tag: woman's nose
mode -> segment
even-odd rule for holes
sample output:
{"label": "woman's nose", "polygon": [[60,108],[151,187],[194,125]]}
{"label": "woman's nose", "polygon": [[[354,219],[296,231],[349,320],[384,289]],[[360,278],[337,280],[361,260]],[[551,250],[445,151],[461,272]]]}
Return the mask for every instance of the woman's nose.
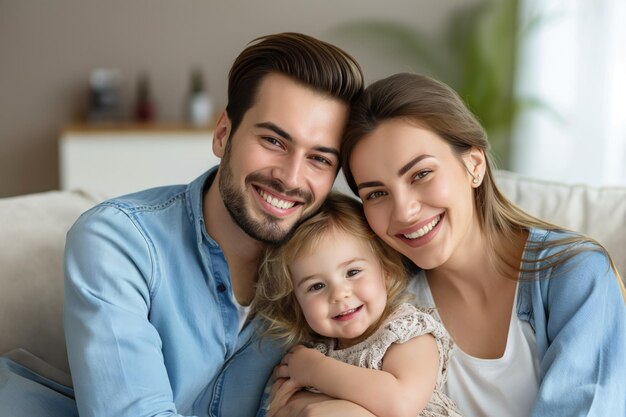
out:
{"label": "woman's nose", "polygon": [[418,197],[413,193],[407,193],[396,194],[393,199],[393,208],[392,212],[393,220],[402,223],[409,223],[418,218],[421,210],[421,203]]}

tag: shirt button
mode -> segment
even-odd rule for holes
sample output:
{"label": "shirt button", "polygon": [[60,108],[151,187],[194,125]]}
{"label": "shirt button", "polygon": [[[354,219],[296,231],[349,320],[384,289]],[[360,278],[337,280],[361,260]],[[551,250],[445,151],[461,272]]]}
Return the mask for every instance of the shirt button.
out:
{"label": "shirt button", "polygon": [[223,284],[219,284],[217,288],[219,292],[223,292],[222,293],[226,291],[226,286]]}

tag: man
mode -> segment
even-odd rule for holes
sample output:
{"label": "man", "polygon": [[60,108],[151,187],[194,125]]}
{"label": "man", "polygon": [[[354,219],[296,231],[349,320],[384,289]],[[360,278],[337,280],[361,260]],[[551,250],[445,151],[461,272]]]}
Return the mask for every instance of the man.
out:
{"label": "man", "polygon": [[283,353],[267,339],[259,340],[256,320],[247,321],[248,307],[253,297],[258,264],[266,245],[285,240],[300,221],[315,212],[330,190],[339,167],[339,148],[351,101],[363,90],[363,78],[358,64],[341,49],[302,34],[286,33],[259,38],[238,56],[229,74],[228,105],[216,123],[212,151],[222,159],[220,164],[186,186],[161,187],[106,201],[82,215],[68,233],[66,249],[65,330],[77,408],[81,416],[253,416],[259,407],[265,383]]}

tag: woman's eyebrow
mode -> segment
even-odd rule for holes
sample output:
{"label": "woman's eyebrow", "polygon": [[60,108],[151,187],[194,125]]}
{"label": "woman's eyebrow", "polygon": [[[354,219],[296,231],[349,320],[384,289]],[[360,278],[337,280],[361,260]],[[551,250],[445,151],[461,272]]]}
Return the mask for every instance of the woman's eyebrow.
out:
{"label": "woman's eyebrow", "polygon": [[408,171],[415,165],[421,161],[426,158],[431,158],[434,156],[426,154],[424,154],[415,158],[406,164],[398,170],[398,176],[402,176]]}
{"label": "woman's eyebrow", "polygon": [[[418,156],[410,161],[398,170],[398,176],[401,177],[407,172],[415,165],[424,159],[428,158],[432,158],[434,156],[427,154],[422,155]],[[384,184],[379,181],[370,181],[368,182],[364,182],[357,185],[357,189],[359,190],[363,188],[383,186]]]}
{"label": "woman's eyebrow", "polygon": [[357,189],[359,190],[363,188],[374,187],[382,186],[384,185],[382,182],[378,181],[368,181],[370,182],[365,182],[358,184]]}

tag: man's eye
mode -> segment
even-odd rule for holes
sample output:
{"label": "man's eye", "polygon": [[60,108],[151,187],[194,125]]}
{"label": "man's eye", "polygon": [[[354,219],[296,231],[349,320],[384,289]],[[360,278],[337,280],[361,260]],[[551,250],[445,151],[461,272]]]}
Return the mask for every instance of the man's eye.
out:
{"label": "man's eye", "polygon": [[333,163],[329,159],[322,156],[319,156],[315,155],[317,156],[313,156],[310,158],[316,161],[329,166],[333,166]]}
{"label": "man's eye", "polygon": [[273,137],[270,136],[267,136],[263,137],[263,139],[270,144],[274,146],[280,147],[282,148],[283,146],[281,142],[277,139]]}
{"label": "man's eye", "polygon": [[323,283],[315,283],[309,287],[309,291],[318,291],[326,287],[325,286]]}

